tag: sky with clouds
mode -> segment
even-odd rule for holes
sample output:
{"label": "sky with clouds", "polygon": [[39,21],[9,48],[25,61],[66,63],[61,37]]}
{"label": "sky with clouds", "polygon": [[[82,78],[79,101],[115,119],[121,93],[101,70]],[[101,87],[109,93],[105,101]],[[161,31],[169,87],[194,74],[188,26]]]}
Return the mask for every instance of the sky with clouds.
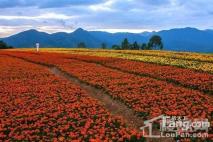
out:
{"label": "sky with clouds", "polygon": [[77,28],[81,27],[87,30],[99,30],[113,32],[138,32],[158,30],[187,27],[195,27],[201,29],[213,29],[213,0],[0,0],[0,37],[8,36],[24,30],[35,29],[51,33],[58,32],[71,32]]}

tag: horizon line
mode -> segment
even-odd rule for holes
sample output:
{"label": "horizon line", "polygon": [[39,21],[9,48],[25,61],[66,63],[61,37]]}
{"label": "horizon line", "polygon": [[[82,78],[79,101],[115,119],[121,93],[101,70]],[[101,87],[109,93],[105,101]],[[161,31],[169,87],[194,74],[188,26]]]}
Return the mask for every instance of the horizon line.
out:
{"label": "horizon line", "polygon": [[117,33],[128,33],[137,34],[144,33],[148,32],[146,33],[165,31],[177,29],[184,29],[188,28],[195,29],[203,31],[209,30],[213,30],[213,29],[204,29],[193,27],[180,27],[165,29],[159,30],[143,29],[108,29],[110,28],[106,29],[85,29],[80,27],[78,28],[77,28],[70,30],[61,29],[61,31],[57,30],[54,32],[53,30],[52,32],[47,30],[45,31],[44,29],[40,28],[31,28],[25,29],[15,33],[9,34],[7,36],[3,36],[1,37],[1,36],[0,34],[0,38],[7,38],[8,37],[24,32],[28,31],[33,30],[40,32],[43,32],[48,34],[65,33],[72,33],[79,29],[80,29],[90,32],[105,32],[114,34]]}

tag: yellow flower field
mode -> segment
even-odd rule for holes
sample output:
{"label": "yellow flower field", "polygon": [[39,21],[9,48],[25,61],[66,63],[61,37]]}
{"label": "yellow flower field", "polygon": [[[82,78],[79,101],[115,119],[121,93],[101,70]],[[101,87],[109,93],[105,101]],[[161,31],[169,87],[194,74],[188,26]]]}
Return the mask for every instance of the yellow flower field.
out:
{"label": "yellow flower field", "polygon": [[[171,58],[175,59],[179,58],[177,59],[193,60],[200,61],[209,62],[213,63],[213,56],[210,54],[202,54],[198,53],[182,52],[166,51],[149,50],[142,50],[144,51],[138,50],[95,50],[96,53],[97,52],[106,52],[115,53],[130,54],[134,55],[151,56],[155,56]],[[86,52],[90,51],[93,52],[94,50],[91,50],[73,49],[74,51],[83,52],[87,51]]]}
{"label": "yellow flower field", "polygon": [[[169,65],[176,66],[180,67],[193,69],[208,72],[213,73],[213,64],[211,59],[212,58],[213,56],[208,54],[211,58],[204,58],[206,55],[203,56],[201,53],[200,56],[197,56],[192,53],[192,57],[188,52],[189,55],[186,55],[192,60],[187,60],[182,57],[183,58],[171,58],[159,56],[155,56],[131,54],[125,54],[126,51],[122,51],[124,52],[123,54],[121,50],[120,53],[112,50],[108,51],[109,52],[104,51],[100,52],[100,50],[96,50],[84,51],[82,52],[78,50],[69,50],[68,53],[77,54],[89,55],[94,56],[110,57],[114,57],[128,59],[133,60],[146,62],[155,63],[163,65]],[[194,58],[198,57],[204,61],[193,60],[193,56]],[[156,52],[162,53],[160,52],[162,51],[155,51],[155,52],[156,55]],[[205,60],[210,60],[207,62],[205,62]],[[163,54],[166,54],[164,51]],[[136,51],[139,52],[141,51]],[[147,50],[146,52],[148,52]],[[169,54],[168,52],[167,54]]]}
{"label": "yellow flower field", "polygon": [[[162,51],[152,50],[139,51],[133,50],[113,50],[93,49],[84,49],[74,48],[70,49],[64,48],[43,48],[42,47],[41,52],[56,52],[74,54],[78,54],[94,56],[109,57],[113,57],[126,59],[139,61],[153,63],[164,65],[168,65],[177,66],[179,67],[193,69],[206,72],[213,73],[213,54],[202,54],[198,53],[182,52]],[[31,48],[32,49],[25,49],[25,51],[27,51],[36,50]]]}

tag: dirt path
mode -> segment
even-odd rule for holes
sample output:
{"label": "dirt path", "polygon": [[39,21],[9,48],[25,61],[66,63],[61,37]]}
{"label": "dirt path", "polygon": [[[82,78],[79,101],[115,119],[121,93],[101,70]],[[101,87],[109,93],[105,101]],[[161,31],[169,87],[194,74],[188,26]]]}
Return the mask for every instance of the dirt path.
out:
{"label": "dirt path", "polygon": [[[24,60],[24,61],[39,65],[49,69],[50,72],[59,77],[62,78],[66,79],[79,86],[86,91],[87,91],[88,95],[93,98],[98,100],[104,107],[109,112],[113,115],[117,115],[122,117],[129,128],[132,128],[138,131],[139,132],[141,132],[140,127],[142,127],[144,124],[144,120],[140,117],[137,116],[134,111],[121,102],[117,100],[112,99],[108,93],[103,89],[100,89],[93,86],[64,71],[57,67],[53,65],[49,65],[44,63],[39,63],[22,57],[18,57],[10,55],[6,55],[8,56],[19,59]],[[147,142],[173,142],[175,141],[171,138],[157,138],[159,139],[153,138],[147,138]]]}
{"label": "dirt path", "polygon": [[18,57],[11,55],[6,55],[8,56],[19,59],[24,60],[24,61],[39,65],[49,69],[50,72],[59,77],[64,78],[71,81],[73,83],[74,83],[79,86],[86,91],[87,91],[88,95],[102,103],[102,104],[111,114],[116,115],[122,116],[126,122],[127,126],[131,128],[133,128],[139,131],[140,131],[140,126],[141,128],[144,124],[143,122],[144,120],[142,118],[137,116],[134,111],[126,106],[126,105],[119,101],[115,100],[112,98],[110,96],[104,89],[100,89],[93,86],[64,71],[53,65],[49,65],[45,63],[42,63],[30,60],[23,57]]}
{"label": "dirt path", "polygon": [[141,117],[137,117],[134,112],[133,110],[132,110],[122,103],[111,98],[108,93],[101,89],[98,89],[78,79],[63,71],[56,67],[49,67],[49,70],[54,74],[59,77],[61,77],[69,80],[81,87],[83,89],[87,91],[87,92],[91,97],[96,99],[100,101],[103,105],[111,114],[116,115],[122,116],[125,120],[128,126],[135,129],[140,130],[140,127],[143,126],[143,120]]}

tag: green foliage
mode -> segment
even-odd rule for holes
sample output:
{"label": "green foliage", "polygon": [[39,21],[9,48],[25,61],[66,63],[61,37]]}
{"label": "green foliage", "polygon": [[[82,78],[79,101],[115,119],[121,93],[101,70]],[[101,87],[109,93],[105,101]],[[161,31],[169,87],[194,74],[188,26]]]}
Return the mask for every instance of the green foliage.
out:
{"label": "green foliage", "polygon": [[[118,45],[114,45],[113,44],[112,49],[115,49],[120,50],[118,49],[127,50],[141,50],[139,49],[146,50],[158,49],[162,50],[163,49],[163,45],[161,37],[157,35],[153,35],[155,36],[152,36],[147,44],[145,43],[144,43],[140,46],[137,42],[136,40],[133,44],[129,43],[128,39],[126,38],[122,41],[121,46],[120,48]],[[102,47],[103,49],[103,44]]]}
{"label": "green foliage", "polygon": [[143,50],[146,50],[147,48],[147,44],[145,43],[144,42],[141,46],[142,51]]}
{"label": "green foliage", "polygon": [[149,113],[145,112],[138,112],[138,116],[143,118],[147,118],[149,115]]}
{"label": "green foliage", "polygon": [[8,46],[5,42],[1,41],[0,42],[0,49],[7,49],[14,48],[12,46]]}
{"label": "green foliage", "polygon": [[133,43],[133,44],[131,49],[135,50],[139,50],[140,48],[140,47],[136,41]]}
{"label": "green foliage", "polygon": [[119,45],[114,45],[113,44],[112,49],[119,50],[121,49]]}
{"label": "green foliage", "polygon": [[80,42],[77,47],[80,48],[86,48],[86,46],[84,42]]}
{"label": "green foliage", "polygon": [[127,38],[125,38],[121,45],[121,49],[125,49],[123,50],[129,49],[129,43]]}
{"label": "green foliage", "polygon": [[106,49],[107,47],[106,43],[102,43],[101,46],[102,49]]}
{"label": "green foliage", "polygon": [[148,49],[151,49],[149,50],[154,49],[158,49],[162,50],[163,49],[163,45],[161,37],[157,35],[155,35],[151,37],[148,44]]}

